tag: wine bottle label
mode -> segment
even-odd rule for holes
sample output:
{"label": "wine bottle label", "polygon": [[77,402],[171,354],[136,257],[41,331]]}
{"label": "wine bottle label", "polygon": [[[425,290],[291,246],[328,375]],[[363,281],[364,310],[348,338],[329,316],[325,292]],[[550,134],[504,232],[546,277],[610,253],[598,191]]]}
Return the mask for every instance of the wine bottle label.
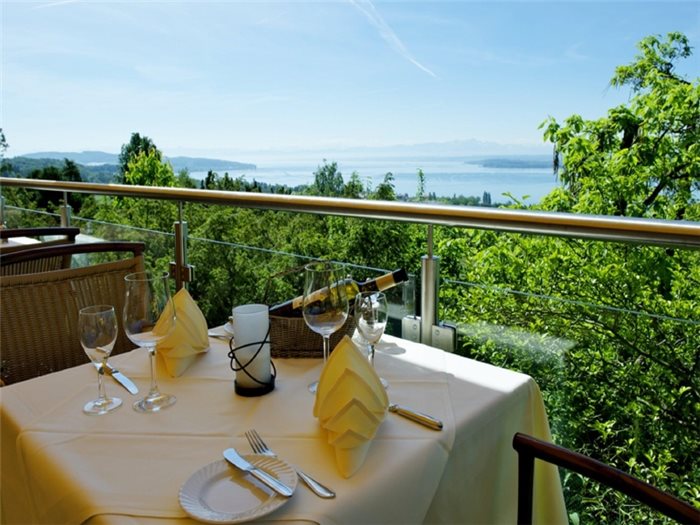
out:
{"label": "wine bottle label", "polygon": [[[360,291],[382,291],[391,288],[399,283],[406,281],[408,277],[405,270],[401,269],[378,277],[375,279],[360,283],[349,278],[338,282],[335,286],[344,284],[345,291],[349,304],[352,305],[355,297]],[[270,309],[271,315],[281,315],[285,316],[294,315],[293,312],[298,312],[303,308],[304,300],[304,296],[300,295],[290,301],[275,306]],[[307,298],[307,303],[322,301],[327,297],[328,288],[316,290]]]}
{"label": "wine bottle label", "polygon": [[376,279],[376,284],[377,290],[382,291],[386,289],[390,288],[395,284],[393,272],[385,275],[381,276]]}
{"label": "wine bottle label", "polygon": [[[328,293],[327,288],[316,290],[310,294],[307,298],[307,303],[317,302],[321,301],[327,297]],[[292,302],[292,308],[295,309],[302,308],[304,303],[304,295],[295,298]]]}

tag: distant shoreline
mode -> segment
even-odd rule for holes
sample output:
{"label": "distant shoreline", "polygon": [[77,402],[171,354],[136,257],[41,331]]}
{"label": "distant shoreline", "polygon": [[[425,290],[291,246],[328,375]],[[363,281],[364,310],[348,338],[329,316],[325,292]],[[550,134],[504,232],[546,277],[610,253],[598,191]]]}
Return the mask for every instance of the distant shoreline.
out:
{"label": "distant shoreline", "polygon": [[[487,168],[501,168],[524,169],[543,169],[552,168],[552,158],[542,159],[538,158],[534,159],[510,158],[487,158],[477,163],[481,166]],[[471,163],[469,160],[464,163]]]}
{"label": "distant shoreline", "polygon": [[[327,159],[328,163],[335,162],[346,183],[355,172],[368,187],[376,188],[390,174],[397,195],[416,195],[418,188],[418,169],[422,170],[425,178],[424,192],[439,197],[481,197],[488,192],[494,202],[516,199],[532,204],[538,202],[558,184],[551,165],[551,157],[543,155],[495,155],[491,156],[431,157],[425,158],[408,157],[401,159],[371,158],[353,159],[349,158]],[[315,171],[323,164],[323,159],[260,159],[257,164],[238,163],[239,169],[235,168],[236,162],[217,159],[205,159],[203,169],[187,168],[189,177],[198,182],[204,180],[210,170],[222,177],[226,172],[232,178],[243,177],[248,181],[296,188],[313,184]],[[84,180],[91,182],[110,183],[118,170],[117,164],[87,165],[77,162]],[[10,164],[14,164],[12,172],[16,176],[47,165],[62,166],[64,159],[33,159],[21,156],[4,160]],[[225,167],[213,166],[211,160],[220,160]],[[184,168],[175,169],[176,175]]]}

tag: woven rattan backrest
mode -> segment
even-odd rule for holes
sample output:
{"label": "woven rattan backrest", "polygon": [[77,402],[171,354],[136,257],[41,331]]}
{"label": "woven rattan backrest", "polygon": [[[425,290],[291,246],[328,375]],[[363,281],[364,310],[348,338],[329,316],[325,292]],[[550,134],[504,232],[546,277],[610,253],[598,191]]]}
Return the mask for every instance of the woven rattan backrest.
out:
{"label": "woven rattan backrest", "polygon": [[39,258],[19,261],[11,264],[0,264],[0,275],[16,275],[47,272],[68,268],[70,267],[71,260],[70,256],[62,256],[58,255],[56,256]]}
{"label": "woven rattan backrest", "polygon": [[[20,228],[0,229],[0,253],[5,254],[30,249],[61,244],[67,244],[74,243],[81,230],[76,227],[35,227],[33,228]],[[39,240],[39,242],[28,244],[17,244],[13,242],[13,239],[22,237],[38,238],[47,237],[52,237],[48,240]]]}
{"label": "woven rattan backrest", "polygon": [[112,355],[133,349],[134,345],[129,341],[124,332],[121,319],[125,293],[124,277],[129,273],[144,270],[143,255],[131,258],[79,268],[74,268],[42,273],[0,277],[0,378],[8,384],[89,362],[79,343],[78,330],[78,312],[82,307],[97,304],[114,304],[119,326],[117,341]]}
{"label": "woven rattan backrest", "polygon": [[136,242],[107,241],[99,242],[72,244],[65,244],[49,246],[41,245],[35,248],[28,248],[20,251],[0,254],[0,276],[47,272],[71,267],[72,257],[76,255],[99,253],[117,253],[130,252],[135,256],[143,253],[145,247],[144,243]]}

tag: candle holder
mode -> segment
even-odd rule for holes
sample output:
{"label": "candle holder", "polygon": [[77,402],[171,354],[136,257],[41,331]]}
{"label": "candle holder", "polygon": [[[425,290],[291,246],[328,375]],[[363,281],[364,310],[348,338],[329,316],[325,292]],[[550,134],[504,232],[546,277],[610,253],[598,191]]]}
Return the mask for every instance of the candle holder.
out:
{"label": "candle holder", "polygon": [[236,376],[234,387],[236,394],[246,397],[252,397],[266,394],[274,389],[276,374],[276,369],[270,357],[269,324],[268,307],[265,305],[252,304],[235,307],[232,311],[232,320],[234,337],[229,342],[230,351],[228,355],[230,359],[230,365]]}

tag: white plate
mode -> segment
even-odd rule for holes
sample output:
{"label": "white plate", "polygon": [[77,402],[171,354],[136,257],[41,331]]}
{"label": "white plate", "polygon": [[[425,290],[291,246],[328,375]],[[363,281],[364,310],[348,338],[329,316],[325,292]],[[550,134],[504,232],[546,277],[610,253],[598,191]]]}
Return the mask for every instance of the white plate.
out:
{"label": "white plate", "polygon": [[229,322],[224,325],[215,327],[213,328],[209,328],[207,333],[211,337],[226,338],[230,338],[233,334],[233,329],[232,324],[233,323]]}
{"label": "white plate", "polygon": [[[281,496],[251,475],[239,470],[223,459],[207,465],[192,474],[182,486],[179,493],[179,502],[184,511],[191,517],[202,522],[216,524],[231,524],[247,522],[269,514],[287,502],[289,498]],[[276,458],[258,455],[243,455],[249,462],[273,475],[294,490],[297,484],[297,476],[295,471],[289,464]]]}

